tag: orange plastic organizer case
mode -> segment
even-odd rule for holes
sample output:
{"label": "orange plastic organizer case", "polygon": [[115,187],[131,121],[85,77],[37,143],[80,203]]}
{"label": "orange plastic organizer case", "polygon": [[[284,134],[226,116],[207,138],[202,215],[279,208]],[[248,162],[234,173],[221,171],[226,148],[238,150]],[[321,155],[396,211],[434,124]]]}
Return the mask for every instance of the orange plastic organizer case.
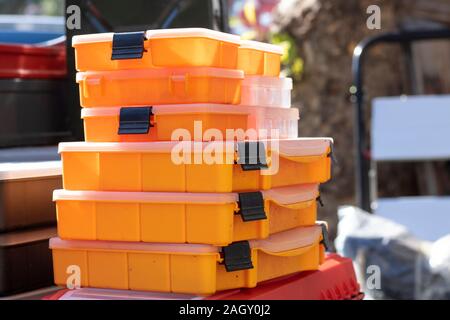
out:
{"label": "orange plastic organizer case", "polygon": [[235,242],[225,247],[197,244],[174,244],[127,242],[79,241],[62,240],[58,238],[50,239],[50,246],[53,252],[53,262],[55,282],[58,285],[66,285],[69,275],[67,271],[69,266],[79,266],[81,286],[88,287],[199,294],[206,295],[222,290],[245,287],[255,287],[259,282],[306,270],[317,270],[324,258],[323,233],[324,228],[320,225],[294,229],[272,235],[267,239]]}
{"label": "orange plastic organizer case", "polygon": [[302,226],[315,225],[317,213],[316,200],[319,195],[317,185],[302,185],[293,187],[287,187],[258,192],[228,193],[182,193],[79,191],[56,190],[53,197],[57,207],[58,227],[58,236],[63,239],[158,242],[177,243],[197,243],[224,246],[236,241],[267,238],[271,234]]}
{"label": "orange plastic organizer case", "polygon": [[279,46],[255,41],[246,40],[242,40],[239,48],[238,61],[238,69],[243,70],[246,75],[256,75],[274,77],[278,77],[280,73],[281,58],[283,54],[283,48]]}
{"label": "orange plastic organizer case", "polygon": [[240,104],[240,88],[243,77],[243,72],[239,70],[233,70],[199,67],[200,68],[176,68],[106,71],[91,71],[77,73],[76,80],[79,85],[81,107],[90,107],[121,106],[168,104],[207,103]]}
{"label": "orange plastic organizer case", "polygon": [[267,108],[244,106],[235,106],[215,104],[181,104],[147,107],[120,107],[98,108],[83,108],[81,117],[84,121],[85,140],[89,142],[132,142],[155,141],[188,140],[200,141],[217,140],[226,140],[228,135],[230,141],[235,137],[239,140],[249,139],[249,135],[252,139],[265,138],[296,138],[298,134],[298,125],[299,113],[298,109]]}
{"label": "orange plastic organizer case", "polygon": [[272,188],[302,184],[326,182],[330,179],[332,138],[298,138],[297,139],[233,142],[224,142],[220,141],[208,142],[175,141],[165,142],[105,143],[76,142],[60,143],[59,148],[63,165],[63,185],[66,190],[117,191],[172,192],[234,192],[267,190]]}
{"label": "orange plastic organizer case", "polygon": [[140,32],[116,33],[105,33],[73,36],[72,45],[75,49],[76,69],[80,71],[120,70],[131,69],[144,69],[162,67],[179,67],[200,66],[235,69],[237,65],[238,48],[241,39],[237,36],[203,28],[183,28],[181,29],[170,29],[152,30]]}

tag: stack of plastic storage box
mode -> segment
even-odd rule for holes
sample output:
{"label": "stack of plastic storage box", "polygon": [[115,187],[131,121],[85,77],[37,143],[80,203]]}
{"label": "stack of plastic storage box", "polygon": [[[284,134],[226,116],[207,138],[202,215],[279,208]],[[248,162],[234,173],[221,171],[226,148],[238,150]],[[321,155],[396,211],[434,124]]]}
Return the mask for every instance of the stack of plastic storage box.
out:
{"label": "stack of plastic storage box", "polygon": [[281,50],[275,46],[249,41],[241,41],[239,37],[205,29],[171,29],[132,33],[98,34],[73,37],[75,49],[86,142],[61,143],[59,149],[63,164],[63,190],[55,190],[54,197],[57,206],[59,238],[51,239],[55,279],[58,285],[79,285],[86,287],[209,295],[221,290],[256,286],[260,282],[307,270],[316,270],[323,261],[327,241],[326,226],[316,222],[319,184],[330,179],[332,140],[328,138],[297,138],[298,109],[290,108],[291,79],[279,78]]}

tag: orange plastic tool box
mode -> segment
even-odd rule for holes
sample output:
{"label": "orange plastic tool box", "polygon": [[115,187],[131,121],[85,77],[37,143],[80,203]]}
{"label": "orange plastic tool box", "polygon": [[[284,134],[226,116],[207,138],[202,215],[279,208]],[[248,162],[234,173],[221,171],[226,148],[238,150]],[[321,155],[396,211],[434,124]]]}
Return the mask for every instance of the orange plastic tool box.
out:
{"label": "orange plastic tool box", "polygon": [[143,69],[133,70],[99,71],[77,72],[76,80],[79,85],[81,106],[88,107],[123,106],[165,104],[210,103],[239,104],[240,100],[240,88],[243,77],[243,71],[235,70],[200,67],[186,68]]}
{"label": "orange plastic tool box", "polygon": [[77,241],[62,240],[58,238],[50,239],[50,247],[53,252],[53,261],[55,281],[56,285],[66,285],[69,276],[67,272],[68,266],[79,266],[81,287],[88,287],[200,294],[205,295],[221,290],[244,287],[255,287],[259,282],[306,270],[316,270],[323,261],[326,241],[325,229],[323,225],[298,228],[275,234],[267,239],[235,242],[225,247],[197,244],[174,244],[127,242]]}
{"label": "orange plastic tool box", "polygon": [[283,48],[279,46],[255,41],[246,40],[242,40],[239,48],[238,61],[238,69],[243,70],[246,75],[257,75],[273,77],[278,77],[280,73],[281,58],[283,54]]}
{"label": "orange plastic tool box", "polygon": [[59,238],[64,239],[156,242],[179,243],[197,243],[224,246],[236,241],[267,238],[271,234],[302,226],[310,226],[315,224],[317,216],[316,200],[319,196],[318,185],[301,185],[293,187],[287,187],[258,192],[230,193],[168,193],[81,191],[56,190],[53,196],[57,209]]}
{"label": "orange plastic tool box", "polygon": [[325,182],[330,179],[332,138],[298,138],[296,139],[235,142],[224,142],[220,141],[208,142],[174,141],[167,142],[103,143],[75,142],[61,143],[59,147],[63,165],[63,189],[72,190],[171,192],[234,192],[267,190],[272,188],[302,184]]}
{"label": "orange plastic tool box", "polygon": [[235,69],[237,65],[238,48],[241,40],[238,36],[201,28],[184,28],[180,29],[170,29],[152,30],[140,32],[116,33],[105,33],[73,36],[72,45],[75,49],[76,69],[80,71],[140,69],[144,69],[159,67],[179,67],[200,66]]}
{"label": "orange plastic tool box", "polygon": [[279,278],[261,283],[255,288],[247,288],[226,290],[207,297],[188,294],[164,293],[156,292],[123,290],[88,288],[81,288],[73,290],[63,289],[43,298],[43,300],[197,300],[201,299],[210,300],[362,300],[364,296],[357,281],[352,260],[335,254],[327,254],[323,263],[317,271],[310,271]]}
{"label": "orange plastic tool box", "polygon": [[81,116],[84,121],[85,142],[131,142],[179,140],[180,136],[189,135],[188,140],[210,140],[210,136],[207,132],[220,134],[215,140],[225,140],[228,135],[236,136],[240,141],[251,135],[253,139],[264,138],[296,138],[298,134],[299,111],[295,108],[288,109],[222,105],[218,104],[181,104],[176,105],[128,107],[92,108],[83,108]]}

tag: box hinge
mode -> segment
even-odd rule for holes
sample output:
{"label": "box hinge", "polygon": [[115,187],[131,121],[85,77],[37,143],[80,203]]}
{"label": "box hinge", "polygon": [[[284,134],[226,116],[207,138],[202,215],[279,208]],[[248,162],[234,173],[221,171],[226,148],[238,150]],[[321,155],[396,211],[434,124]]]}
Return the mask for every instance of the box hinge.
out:
{"label": "box hinge", "polygon": [[111,60],[137,59],[141,59],[145,50],[144,47],[145,36],[145,32],[127,32],[123,33],[114,33],[113,38],[112,49],[112,53]]}
{"label": "box hinge", "polygon": [[260,142],[251,142],[245,141],[247,142],[238,142],[237,147],[238,159],[237,163],[241,165],[242,169],[245,171],[255,170],[266,169],[268,168],[266,156],[266,152],[264,143]]}
{"label": "box hinge", "polygon": [[239,193],[239,210],[236,214],[240,214],[244,222],[267,219],[264,206],[264,201],[263,196],[261,192],[246,192],[244,193]]}
{"label": "box hinge", "polygon": [[251,250],[250,245],[248,241],[239,241],[231,244],[227,246],[222,248],[222,254],[223,260],[222,264],[224,264],[226,271],[229,272],[241,270],[252,269],[253,265],[251,259]]}
{"label": "box hinge", "polygon": [[329,235],[327,225],[324,223],[320,223],[317,225],[321,226],[322,232],[322,240],[320,243],[324,245],[326,251],[330,251],[331,249],[331,244],[329,239]]}
{"label": "box hinge", "polygon": [[120,109],[119,124],[118,135],[127,134],[147,134],[152,126],[151,121],[151,117],[153,114],[152,107],[124,107]]}

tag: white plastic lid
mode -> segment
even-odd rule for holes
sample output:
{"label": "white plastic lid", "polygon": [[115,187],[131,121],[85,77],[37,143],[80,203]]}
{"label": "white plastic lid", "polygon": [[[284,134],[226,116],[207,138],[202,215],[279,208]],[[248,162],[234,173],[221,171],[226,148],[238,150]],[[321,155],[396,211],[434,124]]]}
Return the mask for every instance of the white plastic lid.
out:
{"label": "white plastic lid", "polygon": [[170,78],[174,81],[179,80],[185,80],[186,77],[212,77],[221,78],[244,79],[244,72],[240,70],[218,68],[202,67],[187,67],[185,68],[168,68],[146,69],[121,70],[109,71],[96,71],[78,72],[76,75],[76,82],[78,82],[89,79],[98,79],[105,78],[111,80],[129,79],[152,78]]}
{"label": "white plastic lid", "polygon": [[[179,114],[183,113],[196,114],[212,113],[241,114],[249,114],[249,107],[223,104],[177,104],[175,105],[156,105],[152,106],[152,111],[154,115],[165,114]],[[81,118],[101,116],[115,116],[120,114],[121,107],[97,107],[95,108],[83,108],[81,111]]]}
{"label": "white plastic lid", "polygon": [[293,86],[293,82],[292,78],[284,77],[277,77],[257,76],[246,76],[242,82],[242,86],[259,87],[267,87],[274,88],[282,90],[292,90]]}
{"label": "white plastic lid", "polygon": [[51,249],[98,250],[108,250],[131,251],[158,252],[197,253],[218,253],[220,248],[211,245],[195,244],[183,244],[161,243],[130,242],[110,241],[97,241],[75,240],[63,240],[59,238],[51,238],[49,244]]}
{"label": "white plastic lid", "polygon": [[181,193],[159,192],[117,192],[95,191],[73,191],[60,189],[62,190],[55,190],[53,194],[53,201],[66,200],[112,202],[119,202],[160,203],[193,203],[216,204],[233,203],[237,201],[237,194],[231,193]]}
{"label": "white plastic lid", "polygon": [[[264,110],[260,107],[240,105],[218,104],[178,104],[176,105],[158,105],[152,106],[152,111],[154,115],[173,114],[206,114],[204,113],[213,114],[231,114],[235,115],[242,114],[246,114],[264,112],[272,116],[289,117],[298,120],[299,116],[299,111],[295,108],[264,107]],[[81,117],[82,119],[90,117],[98,117],[119,116],[121,107],[97,107],[95,108],[82,108],[81,113]],[[128,106],[131,107],[146,107],[144,106]]]}
{"label": "white plastic lid", "polygon": [[[236,44],[240,44],[240,38],[239,36],[221,32],[204,28],[177,28],[173,29],[165,29],[149,30],[145,32],[146,39],[177,38],[187,38],[191,37],[198,38],[207,38]],[[111,42],[113,39],[114,33],[104,33],[81,35],[74,36],[72,39],[72,47],[81,44],[88,43]]]}
{"label": "white plastic lid", "polygon": [[196,38],[207,38],[236,44],[240,44],[240,40],[241,41],[239,36],[214,30],[203,28],[173,28],[175,29],[170,29],[148,30],[146,33],[146,38],[149,39],[172,38],[187,38],[191,37]]}
{"label": "white plastic lid", "polygon": [[55,227],[50,227],[46,228],[36,229],[31,230],[19,231],[11,232],[0,234],[0,247],[4,247],[13,246],[30,243],[46,240],[57,235],[57,231]]}
{"label": "white plastic lid", "polygon": [[30,162],[8,163],[0,163],[0,180],[10,180],[31,178],[42,177],[57,176],[62,174],[62,168],[61,161],[44,161],[40,162]]}
{"label": "white plastic lid", "polygon": [[[160,243],[129,242],[103,241],[69,240],[63,240],[59,238],[52,238],[50,241],[50,249],[57,249],[90,250],[135,251],[170,253],[204,254],[219,253],[220,247],[210,245],[196,244],[182,244]],[[260,249],[266,252],[279,253],[309,246],[319,241],[322,231],[321,226],[312,226],[308,227],[302,227],[281,232],[272,235],[268,238],[263,240],[249,240],[251,248]]]}
{"label": "white plastic lid", "polygon": [[235,146],[234,142],[224,142],[220,141],[210,142],[174,141],[157,141],[155,142],[132,142],[128,143],[124,142],[117,143],[103,142],[72,142],[60,143],[58,153],[71,152],[123,152],[127,153],[131,152],[154,153],[162,153],[160,152],[168,153],[172,152],[175,147],[185,151],[190,150],[192,154],[202,152],[206,148],[214,149],[218,150],[219,148],[227,153],[235,153]]}
{"label": "white plastic lid", "polygon": [[268,52],[277,54],[281,55],[285,52],[284,51],[283,47],[276,45],[261,42],[250,40],[241,40],[241,42],[240,47],[246,49],[251,49]]}
{"label": "white plastic lid", "polygon": [[[120,192],[98,191],[74,191],[61,189],[53,191],[53,201],[62,201],[66,200],[83,201],[117,202],[162,203],[184,203],[207,204],[216,204],[237,203],[239,199],[239,193],[193,193],[149,192]],[[318,185],[314,184],[291,186],[262,191],[264,199],[271,200],[279,204],[285,205],[298,203],[316,199],[318,195]]]}
{"label": "white plastic lid", "polygon": [[[60,143],[58,153],[71,152],[140,152],[145,153],[172,152],[175,147],[186,152],[191,149],[191,153],[203,152],[204,148],[219,150],[228,153],[234,153],[237,148],[235,142],[224,141],[204,142],[180,141],[167,141],[161,142],[132,142],[128,143],[124,142],[116,143],[90,142],[74,142]],[[331,146],[333,142],[333,138],[297,138],[293,139],[267,140],[259,140],[273,151],[278,151],[280,155],[288,157],[317,156],[325,154]]]}

